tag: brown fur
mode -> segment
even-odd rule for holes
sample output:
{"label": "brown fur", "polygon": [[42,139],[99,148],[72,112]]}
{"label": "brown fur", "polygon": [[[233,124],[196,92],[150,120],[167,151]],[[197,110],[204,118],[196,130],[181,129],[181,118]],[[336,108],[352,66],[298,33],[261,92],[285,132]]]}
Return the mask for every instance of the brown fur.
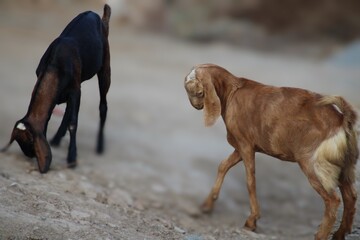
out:
{"label": "brown fur", "polygon": [[355,166],[359,153],[357,146],[357,135],[354,129],[356,118],[356,113],[348,103],[341,97],[325,96],[302,89],[294,88],[268,86],[248,79],[236,77],[221,67],[211,64],[203,64],[195,67],[193,71],[185,78],[185,87],[192,105],[198,109],[204,109],[205,125],[209,126],[215,123],[216,119],[221,115],[226,126],[229,143],[235,148],[234,152],[219,165],[218,174],[216,181],[208,197],[203,204],[203,211],[208,212],[213,209],[214,202],[217,198],[226,172],[239,161],[244,161],[250,200],[251,212],[244,226],[254,231],[256,227],[256,220],[261,216],[256,196],[255,171],[255,152],[261,152],[285,161],[297,162],[307,177],[310,183],[323,199],[325,204],[325,213],[315,239],[327,239],[336,219],[336,213],[340,200],[334,189],[339,186],[343,198],[344,206],[343,218],[339,229],[334,235],[334,239],[344,239],[345,234],[350,232],[355,212],[356,192],[354,187],[355,173]]}

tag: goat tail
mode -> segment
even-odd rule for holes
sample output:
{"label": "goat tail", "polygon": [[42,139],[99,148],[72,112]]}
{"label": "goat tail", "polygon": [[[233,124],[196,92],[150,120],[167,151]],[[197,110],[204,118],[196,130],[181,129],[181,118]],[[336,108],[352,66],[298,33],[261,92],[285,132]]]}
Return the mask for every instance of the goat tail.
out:
{"label": "goat tail", "polygon": [[319,100],[318,105],[333,105],[342,113],[344,117],[343,122],[343,126],[346,131],[354,129],[357,119],[357,115],[349,103],[348,103],[340,96],[324,96]]}
{"label": "goat tail", "polygon": [[109,22],[111,14],[111,9],[109,5],[107,4],[104,5],[104,10],[102,18],[102,20],[105,30],[106,36],[108,36],[109,32]]}
{"label": "goat tail", "polygon": [[[334,148],[330,149],[329,146],[321,150],[328,153],[322,155],[327,155],[328,164],[331,164],[333,169],[337,169],[337,176],[332,179],[335,179],[331,187],[336,187],[333,185],[339,185],[338,180],[341,182],[346,182],[353,183],[355,180],[355,166],[357,162],[359,155],[359,151],[357,143],[357,134],[356,127],[357,115],[356,113],[349,103],[346,102],[342,97],[338,96],[324,96],[319,100],[318,105],[333,105],[343,116],[343,121],[342,126],[338,132],[338,133],[323,142],[317,150],[318,151],[324,143],[326,146],[326,142],[330,141],[337,146],[333,146],[336,150]],[[332,155],[331,152],[338,153]],[[331,189],[330,185],[328,189]]]}

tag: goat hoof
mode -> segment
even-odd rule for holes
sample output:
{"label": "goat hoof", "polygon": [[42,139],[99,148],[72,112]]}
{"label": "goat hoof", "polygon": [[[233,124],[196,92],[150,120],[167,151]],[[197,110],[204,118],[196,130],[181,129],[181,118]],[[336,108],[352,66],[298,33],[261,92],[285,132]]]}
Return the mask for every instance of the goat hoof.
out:
{"label": "goat hoof", "polygon": [[102,135],[99,135],[96,148],[96,153],[98,154],[102,154],[104,151],[104,142],[103,137],[100,136]]}
{"label": "goat hoof", "polygon": [[340,232],[335,232],[333,236],[332,235],[332,240],[341,240],[345,239],[345,234],[339,233]]}
{"label": "goat hoof", "polygon": [[101,146],[101,147],[98,146],[96,150],[96,153],[99,154],[103,154],[104,150],[104,147]]}
{"label": "goat hoof", "polygon": [[205,203],[201,205],[201,212],[207,214],[208,214],[212,213],[213,209],[213,204],[210,204],[206,202]]}
{"label": "goat hoof", "polygon": [[75,168],[77,166],[77,162],[75,160],[74,162],[68,163],[67,166],[69,168]]}
{"label": "goat hoof", "polygon": [[248,220],[247,220],[244,226],[244,228],[250,231],[254,232],[256,229],[256,223],[252,221],[252,222]]}

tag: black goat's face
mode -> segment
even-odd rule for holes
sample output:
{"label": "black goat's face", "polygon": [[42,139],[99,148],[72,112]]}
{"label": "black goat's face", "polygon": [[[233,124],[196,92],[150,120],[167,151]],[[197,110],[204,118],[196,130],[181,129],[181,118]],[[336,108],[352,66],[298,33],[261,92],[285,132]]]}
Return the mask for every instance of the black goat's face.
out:
{"label": "black goat's face", "polygon": [[20,120],[15,125],[12,133],[10,142],[6,147],[1,150],[5,151],[15,139],[17,141],[21,149],[26,156],[31,158],[36,157],[37,159],[39,170],[42,173],[46,173],[49,169],[52,158],[51,150],[49,145],[45,137],[42,132],[35,132],[31,125],[24,121]]}
{"label": "black goat's face", "polygon": [[35,156],[34,147],[34,141],[33,134],[30,127],[26,125],[28,125],[28,124],[18,121],[14,127],[12,134],[12,139],[17,141],[21,149],[26,156],[31,158]]}

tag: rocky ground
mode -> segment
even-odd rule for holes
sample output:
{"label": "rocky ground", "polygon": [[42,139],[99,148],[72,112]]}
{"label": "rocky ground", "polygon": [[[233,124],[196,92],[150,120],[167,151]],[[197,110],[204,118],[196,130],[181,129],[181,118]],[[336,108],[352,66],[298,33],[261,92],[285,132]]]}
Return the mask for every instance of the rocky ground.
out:
{"label": "rocky ground", "polygon": [[[215,179],[218,163],[232,152],[231,147],[226,142],[225,129],[221,120],[212,128],[205,128],[202,124],[202,113],[193,109],[189,104],[183,85],[183,79],[194,64],[209,62],[224,66],[236,75],[243,76],[269,84],[302,87],[323,93],[343,95],[356,107],[360,107],[360,71],[354,59],[347,63],[348,57],[340,54],[324,59],[299,58],[293,55],[248,50],[220,43],[202,44],[189,43],[164,36],[130,30],[112,23],[110,36],[112,67],[112,85],[108,95],[109,111],[106,129],[106,153],[102,156],[96,155],[94,150],[98,121],[98,91],[96,78],[83,84],[78,133],[78,168],[66,169],[68,137],[64,139],[61,146],[53,149],[53,160],[50,171],[43,175],[39,174],[34,160],[25,157],[16,143],[5,153],[0,153],[0,239],[175,239],[198,240],[229,239],[311,239],[323,215],[323,205],[321,199],[311,187],[296,164],[287,163],[262,155],[257,155],[257,191],[262,213],[256,233],[247,231],[242,228],[249,211],[244,169],[241,163],[227,174],[218,202],[212,215],[202,215],[197,208],[206,197]],[[49,44],[77,12],[88,10],[81,5],[68,9],[64,6],[56,9],[0,9],[0,16],[0,144],[5,145],[9,139],[14,123],[26,113],[32,89],[36,81],[35,70],[41,56]],[[357,212],[353,232],[347,239],[358,239],[360,235],[360,213]],[[51,120],[48,132],[49,138],[54,134],[61,120],[60,116],[54,115]],[[60,112],[65,106],[59,106]],[[96,11],[103,11],[100,6]]]}

